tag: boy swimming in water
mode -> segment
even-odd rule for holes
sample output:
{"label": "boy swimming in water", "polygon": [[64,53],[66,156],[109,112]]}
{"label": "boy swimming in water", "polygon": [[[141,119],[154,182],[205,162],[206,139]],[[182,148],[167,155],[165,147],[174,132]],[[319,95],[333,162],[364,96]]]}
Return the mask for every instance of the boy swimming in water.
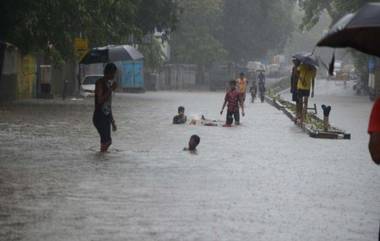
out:
{"label": "boy swimming in water", "polygon": [[174,116],[173,120],[173,124],[185,124],[187,120],[187,116],[185,114],[185,108],[183,106],[179,106],[181,107],[178,107],[178,115]]}
{"label": "boy swimming in water", "polygon": [[184,151],[196,152],[197,151],[196,148],[199,144],[200,142],[200,137],[197,135],[192,135],[190,138],[188,145],[188,147],[186,147],[185,146]]}

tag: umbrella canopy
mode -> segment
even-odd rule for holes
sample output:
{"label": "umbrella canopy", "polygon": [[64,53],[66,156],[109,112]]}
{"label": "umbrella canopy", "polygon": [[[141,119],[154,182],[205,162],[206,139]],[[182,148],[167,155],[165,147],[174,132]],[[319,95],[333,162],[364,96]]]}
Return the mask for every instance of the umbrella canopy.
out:
{"label": "umbrella canopy", "polygon": [[305,58],[300,62],[303,64],[311,66],[315,68],[319,67],[319,63],[318,60],[317,60],[314,58],[310,56]]}
{"label": "umbrella canopy", "polygon": [[292,58],[296,59],[301,61],[302,59],[308,56],[310,56],[313,54],[309,52],[299,52],[301,53],[297,53],[292,56]]}
{"label": "umbrella canopy", "polygon": [[95,48],[94,48],[87,53],[82,59],[79,64],[85,64],[104,63],[120,61],[136,60],[140,60],[144,58],[144,57],[138,50],[131,46],[127,45],[112,45],[103,47]]}
{"label": "umbrella canopy", "polygon": [[316,68],[317,67],[319,67],[319,63],[318,60],[312,57],[312,53],[309,53],[305,52],[303,53],[299,53],[292,56],[293,58],[298,60],[303,64],[309,65]]}
{"label": "umbrella canopy", "polygon": [[326,36],[317,43],[317,46],[324,47],[344,48],[349,47],[356,49],[362,52],[380,57],[380,48],[378,45],[380,42],[380,3],[368,3],[355,13],[346,15],[335,24]]}

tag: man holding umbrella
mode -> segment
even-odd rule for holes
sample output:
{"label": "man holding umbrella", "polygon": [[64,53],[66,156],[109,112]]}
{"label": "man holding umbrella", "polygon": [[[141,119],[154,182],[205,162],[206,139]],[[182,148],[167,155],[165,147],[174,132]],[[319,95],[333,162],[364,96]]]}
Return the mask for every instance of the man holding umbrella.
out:
{"label": "man holding umbrella", "polygon": [[93,48],[81,59],[80,64],[86,64],[84,65],[99,63],[108,63],[104,69],[104,77],[100,79],[96,82],[95,93],[95,109],[93,118],[93,122],[100,136],[101,142],[100,152],[106,152],[112,143],[111,134],[111,125],[114,132],[117,129],[113,118],[111,105],[112,99],[112,92],[117,88],[117,84],[113,80],[118,67],[111,62],[124,61],[129,61],[142,60],[144,57],[138,50],[131,46],[127,45],[108,45],[108,46]]}
{"label": "man holding umbrella", "polygon": [[308,100],[309,96],[314,97],[314,91],[316,72],[316,67],[310,64],[303,63],[299,65],[298,69],[299,77],[298,75],[297,88],[297,101],[298,99],[297,106],[297,120],[298,118],[302,126],[306,117],[308,105]]}

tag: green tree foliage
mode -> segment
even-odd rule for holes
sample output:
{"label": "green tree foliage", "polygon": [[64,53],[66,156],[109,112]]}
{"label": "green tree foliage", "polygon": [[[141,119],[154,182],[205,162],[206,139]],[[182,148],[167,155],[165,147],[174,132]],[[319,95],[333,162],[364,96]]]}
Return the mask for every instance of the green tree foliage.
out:
{"label": "green tree foliage", "polygon": [[177,29],[173,34],[171,39],[173,61],[184,63],[195,63],[205,65],[216,62],[223,62],[226,60],[237,62],[243,62],[254,59],[265,57],[269,50],[275,51],[282,50],[293,30],[293,23],[291,15],[294,5],[294,1],[290,0],[233,0],[180,0],[180,6],[183,11],[179,18],[179,23]]}
{"label": "green tree foliage", "polygon": [[334,23],[335,22],[346,14],[357,10],[367,2],[380,2],[379,0],[349,0],[351,1],[345,0],[299,0],[299,4],[301,8],[305,11],[305,14],[301,28],[305,29],[309,29],[313,27],[319,20],[320,15],[322,11],[327,11],[332,18]]}
{"label": "green tree foliage", "polygon": [[158,71],[162,65],[163,65],[165,60],[165,56],[161,46],[161,41],[154,37],[153,37],[151,43],[139,45],[138,49],[144,56],[144,67],[149,70],[153,72]]}
{"label": "green tree foliage", "polygon": [[65,58],[73,56],[73,39],[81,34],[89,39],[91,47],[113,43],[124,43],[130,40],[132,35],[135,40],[138,40],[147,33],[151,32],[156,28],[172,29],[176,22],[176,4],[170,0],[54,0],[13,0],[13,1],[0,1],[0,40],[13,43],[19,47],[25,52],[36,50],[46,49],[49,44],[55,48]]}
{"label": "green tree foliage", "polygon": [[182,10],[179,18],[179,22],[175,32],[172,34],[170,42],[172,47],[172,61],[174,62],[207,65],[216,62],[221,61],[225,58],[226,54],[221,41],[217,39],[217,32],[221,30],[222,0],[181,0],[179,6]]}
{"label": "green tree foliage", "polygon": [[[325,11],[320,17],[319,21],[314,27],[307,31],[303,31],[297,27],[291,37],[286,47],[285,48],[286,52],[286,56],[291,56],[296,53],[301,52],[307,51],[311,52],[314,49],[315,45],[320,39],[323,35],[324,31],[328,30],[331,23],[331,18]],[[296,7],[293,13],[293,18],[295,23],[301,23],[304,16],[304,12],[300,8]],[[327,51],[329,56],[323,56],[327,58],[331,58],[331,51]],[[318,55],[320,55],[322,51],[318,51]]]}
{"label": "green tree foliage", "polygon": [[288,38],[293,31],[293,24],[291,15],[294,5],[293,1],[285,0],[258,0],[254,1],[250,0],[224,0],[224,12],[223,17],[224,33],[223,31],[224,46],[228,51],[231,59],[237,62],[245,62],[249,60],[266,57],[268,50],[282,50],[286,43]]}

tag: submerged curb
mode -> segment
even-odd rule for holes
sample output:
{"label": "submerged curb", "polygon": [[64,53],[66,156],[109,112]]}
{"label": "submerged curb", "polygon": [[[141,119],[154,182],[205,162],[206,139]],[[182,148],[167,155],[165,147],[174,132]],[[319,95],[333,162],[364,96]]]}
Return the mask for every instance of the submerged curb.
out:
{"label": "submerged curb", "polygon": [[[299,125],[296,125],[306,132],[309,136],[313,138],[326,139],[344,139],[348,140],[351,139],[351,134],[339,129],[335,127],[331,127],[330,130],[326,131],[318,129],[312,128],[314,127],[309,124],[307,124],[303,126]],[[296,118],[296,117],[293,112],[281,103],[274,98],[271,97],[267,95],[265,97],[266,102],[282,112],[293,122],[295,122]],[[322,121],[320,118],[315,115],[311,115],[311,117],[318,121]],[[290,105],[291,103],[289,102],[281,99],[281,102],[288,102]]]}

